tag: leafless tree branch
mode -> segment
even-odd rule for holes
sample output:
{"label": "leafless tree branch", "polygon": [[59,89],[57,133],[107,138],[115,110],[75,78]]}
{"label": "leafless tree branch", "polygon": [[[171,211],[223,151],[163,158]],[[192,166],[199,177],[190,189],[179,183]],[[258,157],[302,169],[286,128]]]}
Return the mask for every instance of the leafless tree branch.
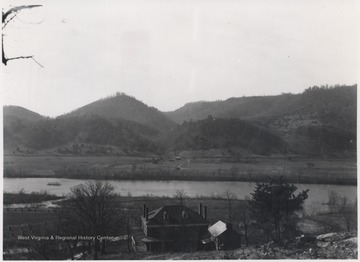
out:
{"label": "leafless tree branch", "polygon": [[[2,30],[4,30],[8,23],[16,17],[18,13],[19,12],[24,9],[29,9],[37,7],[41,7],[43,5],[24,5],[22,6],[18,6],[11,8],[6,12],[2,12],[2,21],[3,27],[2,25]],[[31,59],[43,68],[43,67],[39,62],[35,60],[33,56],[21,56],[9,58],[6,57],[4,47],[4,34],[2,34],[2,63],[7,66],[7,62],[12,60],[21,59]]]}
{"label": "leafless tree branch", "polygon": [[34,57],[31,57],[31,59],[41,67],[44,68],[44,66],[39,63]]}
{"label": "leafless tree branch", "polygon": [[3,11],[2,19],[2,23],[5,23],[6,20],[9,15],[15,12],[18,12],[24,9],[29,9],[37,7],[41,7],[43,5],[25,5],[21,6],[17,6],[10,9],[6,12],[4,13]]}
{"label": "leafless tree branch", "polygon": [[8,20],[5,22],[3,22],[2,30],[4,30],[8,23],[16,17],[19,11],[15,11],[13,16]]}

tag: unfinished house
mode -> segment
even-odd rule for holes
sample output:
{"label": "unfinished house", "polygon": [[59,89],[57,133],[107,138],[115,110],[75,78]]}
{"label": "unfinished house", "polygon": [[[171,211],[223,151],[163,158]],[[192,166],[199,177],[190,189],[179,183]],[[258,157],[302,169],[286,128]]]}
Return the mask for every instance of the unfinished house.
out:
{"label": "unfinished house", "polygon": [[238,232],[233,229],[232,224],[222,222],[220,219],[217,223],[208,228],[208,232],[204,236],[202,242],[204,245],[204,249],[209,250],[230,250],[235,249],[241,247],[241,236]]}
{"label": "unfinished house", "polygon": [[207,208],[200,205],[199,212],[197,212],[183,205],[168,205],[149,212],[148,208],[144,205],[143,215],[141,216],[142,230],[144,234],[140,241],[146,245],[147,251],[154,252],[185,251],[196,251],[202,247],[201,241],[201,237],[207,232],[209,224],[207,220]]}

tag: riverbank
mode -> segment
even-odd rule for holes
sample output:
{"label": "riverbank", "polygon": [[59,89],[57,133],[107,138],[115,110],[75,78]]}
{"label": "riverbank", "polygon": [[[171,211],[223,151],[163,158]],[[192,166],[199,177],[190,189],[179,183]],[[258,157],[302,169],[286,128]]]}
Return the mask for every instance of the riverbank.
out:
{"label": "riverbank", "polygon": [[94,180],[106,180],[129,181],[185,181],[213,181],[224,182],[228,181],[239,182],[268,182],[272,179],[278,179],[281,177],[285,177],[286,181],[290,183],[305,184],[316,184],[339,185],[357,185],[357,178],[325,177],[314,175],[308,175],[299,177],[295,177],[279,175],[253,174],[239,177],[230,177],[225,175],[221,176],[211,176],[182,174],[178,175],[168,174],[164,175],[154,174],[114,174],[104,175],[100,176],[96,174],[62,174],[50,176],[46,176],[34,174],[23,174],[5,175],[3,176],[7,178],[58,178],[71,179]]}
{"label": "riverbank", "polygon": [[[239,199],[245,199],[250,196],[256,186],[256,182],[210,181],[180,181],[138,180],[108,180],[110,184],[114,187],[114,192],[122,196],[137,197],[141,196],[158,197],[173,197],[177,191],[182,190],[186,192],[189,197],[208,197],[217,198],[225,195],[226,191],[230,191]],[[89,180],[85,179],[71,179],[49,178],[4,178],[4,192],[19,192],[22,188],[27,192],[37,192],[46,191],[50,194],[61,196],[65,196],[69,193],[71,188],[77,185],[85,183]],[[320,209],[328,201],[330,191],[335,191],[341,196],[345,197],[352,202],[356,200],[357,192],[357,186],[348,185],[305,184],[304,184],[295,184],[299,190],[304,190],[309,189],[309,197],[306,206],[317,205]],[[59,186],[51,186],[52,183],[59,183]]]}
{"label": "riverbank", "polygon": [[9,207],[13,205],[20,204],[35,204],[43,202],[57,200],[62,199],[62,197],[51,194],[49,194],[45,191],[41,192],[35,192],[27,193],[23,190],[20,190],[20,191],[13,193],[4,192],[3,197],[3,203],[4,207]]}
{"label": "riverbank", "polygon": [[175,159],[159,160],[146,157],[85,156],[60,156],[26,155],[21,156],[8,155],[4,157],[4,177],[11,178],[58,178],[81,179],[97,179],[151,181],[155,180],[162,181],[232,181],[253,182],[268,182],[269,178],[284,177],[289,183],[310,184],[357,185],[357,172],[356,159],[324,158],[289,157],[281,156],[259,156],[243,157],[230,162],[220,156],[208,157],[198,157],[192,156]]}

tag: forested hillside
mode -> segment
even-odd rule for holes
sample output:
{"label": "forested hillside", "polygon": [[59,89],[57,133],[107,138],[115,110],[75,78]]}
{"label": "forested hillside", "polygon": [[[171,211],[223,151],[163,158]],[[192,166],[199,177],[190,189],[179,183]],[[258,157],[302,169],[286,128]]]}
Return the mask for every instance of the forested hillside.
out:
{"label": "forested hillside", "polygon": [[3,106],[3,117],[4,115],[3,121],[4,143],[5,148],[8,147],[16,147],[24,144],[24,139],[27,139],[20,133],[29,126],[34,125],[38,121],[44,120],[47,118],[39,114],[18,106]]}
{"label": "forested hillside", "polygon": [[319,87],[315,86],[307,89],[301,94],[284,94],[276,96],[267,96],[230,98],[224,101],[202,102],[189,103],[178,109],[172,112],[167,112],[168,116],[177,123],[181,123],[185,121],[205,119],[209,114],[214,117],[246,119],[267,118],[280,117],[299,114],[304,118],[318,119],[324,124],[330,124],[346,128],[356,128],[357,85],[352,86],[341,86],[329,87],[325,86]]}
{"label": "forested hillside", "polygon": [[44,119],[45,117],[39,114],[29,110],[22,107],[16,106],[4,106],[3,109],[3,114],[5,119],[10,120],[20,120],[30,122],[32,122]]}
{"label": "forested hillside", "polygon": [[84,116],[82,117],[63,117],[52,119],[40,120],[34,123],[6,123],[4,126],[5,146],[12,146],[29,148],[33,150],[49,149],[54,148],[61,152],[62,146],[72,146],[71,153],[91,153],[88,148],[80,149],[86,144],[90,144],[107,146],[111,145],[126,149],[141,151],[158,151],[158,146],[150,139],[157,135],[159,131],[150,127],[132,121],[119,119],[114,124],[103,118],[96,116]]}
{"label": "forested hillside", "polygon": [[307,89],[302,94],[284,94],[275,96],[231,98],[224,101],[190,103],[179,109],[172,112],[168,112],[167,115],[176,122],[181,123],[185,121],[191,121],[195,122],[200,119],[204,119],[210,115],[215,118],[233,118],[245,120],[260,126],[281,138],[286,144],[287,152],[309,155],[316,155],[339,154],[350,155],[356,153],[357,85],[352,86],[341,86],[329,87],[325,86],[319,87],[315,86]]}
{"label": "forested hillside", "polygon": [[96,101],[73,111],[70,113],[63,116],[64,117],[84,116],[95,115],[106,119],[111,121],[115,121],[118,119],[122,119],[129,120],[150,126],[161,131],[170,129],[176,125],[166,116],[166,115],[155,108],[154,107],[150,107],[132,97],[126,95],[122,93],[117,93],[116,95]]}
{"label": "forested hillside", "polygon": [[[53,119],[47,118],[23,108],[11,106],[4,107],[4,146],[11,151],[20,146],[33,150],[52,149],[63,152],[62,147],[82,144],[112,146],[127,150],[132,150],[159,153],[175,150],[222,149],[237,148],[254,154],[268,154],[275,153],[326,156],[330,155],[344,157],[356,155],[356,129],[357,85],[353,86],[312,87],[299,94],[284,94],[276,96],[230,98],[224,101],[191,103],[173,112],[164,113],[124,94],[118,93],[114,96],[99,100],[69,113]],[[87,153],[87,149],[77,149],[70,152]]]}
{"label": "forested hillside", "polygon": [[168,142],[167,144],[178,150],[191,149],[200,149],[225,148],[229,149],[238,147],[257,154],[280,153],[286,153],[286,146],[282,139],[262,127],[247,121],[236,119],[228,119],[214,118],[210,116],[206,119],[193,122],[192,121],[188,122],[186,121],[176,129],[169,133],[168,134]]}

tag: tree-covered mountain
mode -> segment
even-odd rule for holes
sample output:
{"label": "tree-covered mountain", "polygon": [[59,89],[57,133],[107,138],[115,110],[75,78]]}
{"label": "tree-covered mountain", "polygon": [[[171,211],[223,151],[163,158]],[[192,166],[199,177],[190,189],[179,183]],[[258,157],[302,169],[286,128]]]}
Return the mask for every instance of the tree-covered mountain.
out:
{"label": "tree-covered mountain", "polygon": [[154,107],[150,107],[132,97],[126,95],[122,93],[117,93],[116,95],[103,99],[94,102],[75,110],[70,113],[63,116],[64,117],[84,116],[95,115],[106,119],[111,121],[115,121],[118,119],[122,119],[129,120],[140,123],[145,125],[150,126],[160,131],[172,129],[175,125],[166,115],[155,108]]}
{"label": "tree-covered mountain", "polygon": [[167,142],[173,149],[180,150],[199,150],[214,149],[212,148],[225,149],[240,148],[248,152],[252,152],[258,154],[281,153],[285,153],[287,149],[285,144],[282,139],[259,125],[244,120],[215,118],[209,116],[204,120],[185,122],[177,128],[168,133]]}
{"label": "tree-covered mountain", "polygon": [[7,124],[7,121],[4,125],[4,134],[5,146],[13,146],[15,145],[36,150],[56,148],[68,145],[78,145],[82,144],[99,145],[107,146],[111,145],[125,149],[150,152],[159,150],[159,147],[151,139],[158,135],[159,131],[150,127],[128,120],[119,119],[115,122],[111,122],[103,118],[96,116],[75,116],[73,117],[60,117],[53,119],[46,119],[31,123],[23,123],[20,129],[15,129],[11,123]]}
{"label": "tree-covered mountain", "polygon": [[258,116],[270,110],[274,110],[273,108],[283,103],[291,103],[294,97],[293,95],[289,95],[285,96],[275,96],[253,97],[230,98],[224,101],[219,101],[209,102],[205,101],[189,103],[178,109],[172,112],[167,112],[168,117],[175,122],[180,124],[185,121],[194,121],[204,119],[209,115],[220,118],[234,118],[241,119]]}
{"label": "tree-covered mountain", "polygon": [[22,107],[16,106],[3,106],[3,121],[4,143],[4,147],[15,147],[24,143],[24,137],[20,133],[29,126],[39,121],[47,119],[46,117]]}
{"label": "tree-covered mountain", "polygon": [[16,119],[25,121],[30,122],[34,122],[40,120],[47,118],[46,117],[34,112],[19,106],[4,106],[3,108],[3,112],[4,118],[6,118],[8,120],[12,119],[14,120]]}
{"label": "tree-covered mountain", "polygon": [[202,102],[189,103],[174,111],[165,113],[175,122],[180,123],[192,120],[194,121],[204,119],[209,115],[222,118],[253,119],[259,118],[262,119],[299,114],[303,117],[319,120],[325,124],[329,124],[336,125],[348,128],[356,128],[357,85],[352,86],[318,87],[316,86],[308,88],[301,94],[284,94],[276,96],[266,96],[250,97],[230,98],[224,101]]}
{"label": "tree-covered mountain", "polygon": [[[239,148],[247,152],[259,154],[280,153],[292,153],[306,155],[333,155],[346,156],[356,154],[356,128],[357,86],[317,87],[308,88],[302,94],[284,94],[276,96],[230,98],[224,101],[191,103],[167,115],[128,96],[120,94],[94,102],[70,113],[53,119],[47,118],[23,108],[10,106],[4,107],[4,148],[14,148],[21,146],[35,150],[47,148],[60,148],[66,145],[76,145],[80,144],[113,146],[124,149],[151,152],[162,152],[174,150],[189,150],[221,148]],[[72,150],[78,152],[84,150]]]}
{"label": "tree-covered mountain", "polygon": [[199,102],[187,104],[181,108],[167,114],[174,122],[181,123],[185,121],[191,121],[195,122],[200,119],[204,119],[210,115],[215,118],[231,118],[247,120],[260,126],[281,138],[287,145],[288,150],[295,153],[304,154],[327,155],[325,154],[339,153],[354,154],[356,150],[357,85],[352,86],[341,86],[329,87],[325,86],[319,87],[315,86],[307,89],[302,94],[284,94],[277,96],[249,97],[231,98],[224,101],[206,102]]}

